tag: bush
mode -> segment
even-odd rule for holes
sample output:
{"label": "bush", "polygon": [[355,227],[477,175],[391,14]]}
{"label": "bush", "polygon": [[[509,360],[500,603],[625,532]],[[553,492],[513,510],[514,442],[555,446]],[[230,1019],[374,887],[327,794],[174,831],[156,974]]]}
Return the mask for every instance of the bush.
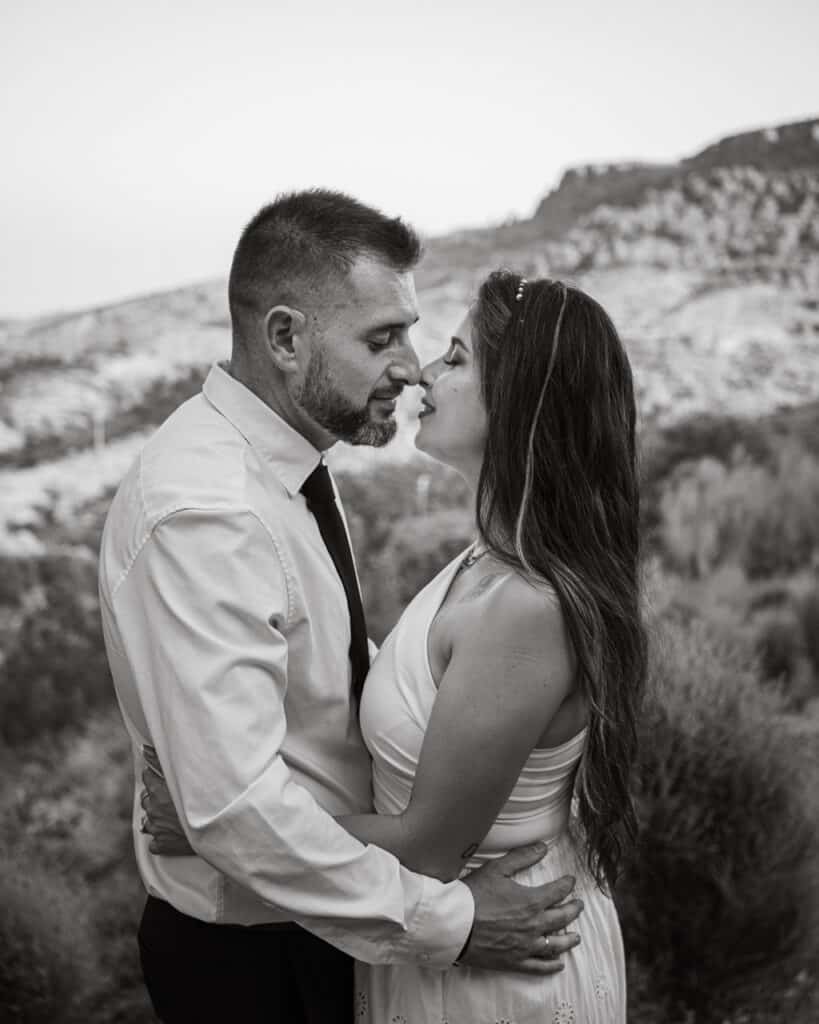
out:
{"label": "bush", "polygon": [[[58,550],[29,561],[25,572],[17,572],[14,578],[26,583],[26,589],[17,595],[18,607],[14,612],[13,625],[3,637],[3,657],[0,661],[0,740],[10,744],[19,744],[45,731],[57,730],[74,723],[90,708],[112,701],[113,694],[103,643],[97,593],[97,560],[86,548]],[[4,559],[0,571],[3,575],[14,569],[14,559]]]}
{"label": "bush", "polygon": [[799,442],[790,439],[783,442],[765,465],[754,462],[745,451],[737,449],[729,466],[709,457],[681,463],[666,484],[657,505],[657,522],[653,538],[673,567],[694,577],[704,577],[716,567],[727,562],[738,562],[752,580],[802,570],[819,548],[819,459]]}
{"label": "bush", "polygon": [[756,648],[763,677],[767,680],[781,680],[787,683],[792,679],[796,671],[801,651],[801,635],[799,625],[794,619],[778,616],[766,619],[756,638]]}
{"label": "bush", "polygon": [[87,916],[87,894],[78,892],[66,881],[39,867],[28,857],[6,853],[0,855],[0,1008],[3,1021],[12,1024],[78,1024],[87,1020],[82,1004],[82,996],[92,987],[95,971],[90,952],[93,948]]}
{"label": "bush", "polygon": [[452,469],[418,456],[406,463],[394,464],[378,464],[377,468],[358,473],[338,472],[336,477],[350,528],[358,562],[363,563],[378,557],[389,539],[397,520],[431,514],[444,509],[467,507],[469,491],[462,478]]}
{"label": "bush", "polygon": [[428,515],[401,518],[395,523],[378,559],[372,563],[366,576],[361,578],[370,634],[379,643],[393,626],[408,603],[458,552],[464,549],[472,538],[474,527],[471,513],[463,509],[444,509]]}
{"label": "bush", "polygon": [[799,612],[805,650],[813,668],[817,680],[819,681],[819,587],[816,587],[805,596],[801,602]]}
{"label": "bush", "polygon": [[637,787],[641,836],[618,894],[627,946],[650,980],[650,997],[666,1005],[665,1019],[677,1018],[681,1007],[690,1009],[696,1022],[721,1021],[732,1004],[758,1001],[760,992],[777,992],[819,954],[816,932],[815,822],[809,813],[813,805],[801,780],[809,769],[798,760],[805,744],[794,744],[783,722],[781,697],[774,691],[760,687],[749,658],[696,621],[686,627],[668,623],[661,642],[654,645],[651,695],[642,727],[642,755]]}
{"label": "bush", "polygon": [[145,894],[136,871],[131,838],[132,757],[130,743],[115,707],[85,717],[80,727],[41,738],[13,751],[0,746],[0,835],[9,838],[0,847],[0,1021],[93,1024],[149,1024],[155,1020],[141,976],[135,936]]}

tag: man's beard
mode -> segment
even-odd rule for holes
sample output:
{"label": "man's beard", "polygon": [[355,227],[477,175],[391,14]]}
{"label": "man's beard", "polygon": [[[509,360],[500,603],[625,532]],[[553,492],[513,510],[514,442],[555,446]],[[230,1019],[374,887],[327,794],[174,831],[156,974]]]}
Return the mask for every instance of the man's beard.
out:
{"label": "man's beard", "polygon": [[387,419],[381,422],[373,422],[368,403],[361,407],[356,406],[336,388],[326,367],[321,349],[312,352],[306,371],[304,382],[294,398],[300,408],[329,433],[340,440],[353,445],[384,446],[395,436],[397,425],[395,419]]}

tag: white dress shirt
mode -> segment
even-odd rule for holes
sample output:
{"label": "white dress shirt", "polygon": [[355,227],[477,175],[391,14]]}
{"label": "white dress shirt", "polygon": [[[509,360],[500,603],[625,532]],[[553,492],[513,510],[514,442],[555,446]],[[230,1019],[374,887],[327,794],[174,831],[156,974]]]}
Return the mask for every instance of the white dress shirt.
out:
{"label": "white dress shirt", "polygon": [[[292,919],[361,960],[372,963],[415,962],[443,968],[452,964],[465,942],[475,912],[471,892],[461,881],[447,884],[407,871],[390,852],[358,842],[332,816],[372,811],[370,760],[362,741],[351,691],[350,622],[343,586],[299,488],[318,463],[321,454],[250,391],[217,365],[211,369],[201,393],[183,404],[153,435],[119,487],[105,523],[100,556],[100,594],[105,642],[119,704],[133,745],[135,776],[133,827],[137,862],[146,890],[187,914],[205,921],[248,924]],[[148,852],[150,837],[139,832],[142,744],[155,746],[180,818],[196,857],[157,857]]]}

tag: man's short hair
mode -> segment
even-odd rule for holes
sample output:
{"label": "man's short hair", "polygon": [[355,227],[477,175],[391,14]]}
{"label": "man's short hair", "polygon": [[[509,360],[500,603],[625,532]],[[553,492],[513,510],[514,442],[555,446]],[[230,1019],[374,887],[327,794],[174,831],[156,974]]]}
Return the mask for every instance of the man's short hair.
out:
{"label": "man's short hair", "polygon": [[320,189],[283,194],[259,211],[244,229],[234,253],[229,280],[229,303],[234,330],[257,320],[274,304],[297,305],[308,289],[318,289],[332,276],[344,278],[357,258],[371,256],[400,272],[412,269],[421,257],[421,244],[415,231],[399,218],[391,218],[343,193]]}

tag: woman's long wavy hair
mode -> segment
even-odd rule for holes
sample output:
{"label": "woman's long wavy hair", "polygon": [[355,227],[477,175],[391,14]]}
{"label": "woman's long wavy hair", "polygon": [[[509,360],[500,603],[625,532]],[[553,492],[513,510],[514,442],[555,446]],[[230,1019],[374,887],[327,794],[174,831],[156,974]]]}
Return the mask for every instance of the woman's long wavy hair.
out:
{"label": "woman's long wavy hair", "polygon": [[629,782],[637,751],[637,721],[646,679],[646,644],[640,609],[639,564],[639,495],[635,432],[636,409],[630,364],[613,323],[600,305],[580,290],[546,278],[529,282],[508,271],[497,271],[483,281],[473,312],[473,340],[488,419],[488,434],[477,493],[477,519],[481,537],[494,554],[530,577],[547,581],[557,594],[577,665],[577,682],[589,708],[587,742],[577,775],[578,818],[587,843],[589,868],[600,886],[613,885],[625,847],[636,835],[636,818]]}

